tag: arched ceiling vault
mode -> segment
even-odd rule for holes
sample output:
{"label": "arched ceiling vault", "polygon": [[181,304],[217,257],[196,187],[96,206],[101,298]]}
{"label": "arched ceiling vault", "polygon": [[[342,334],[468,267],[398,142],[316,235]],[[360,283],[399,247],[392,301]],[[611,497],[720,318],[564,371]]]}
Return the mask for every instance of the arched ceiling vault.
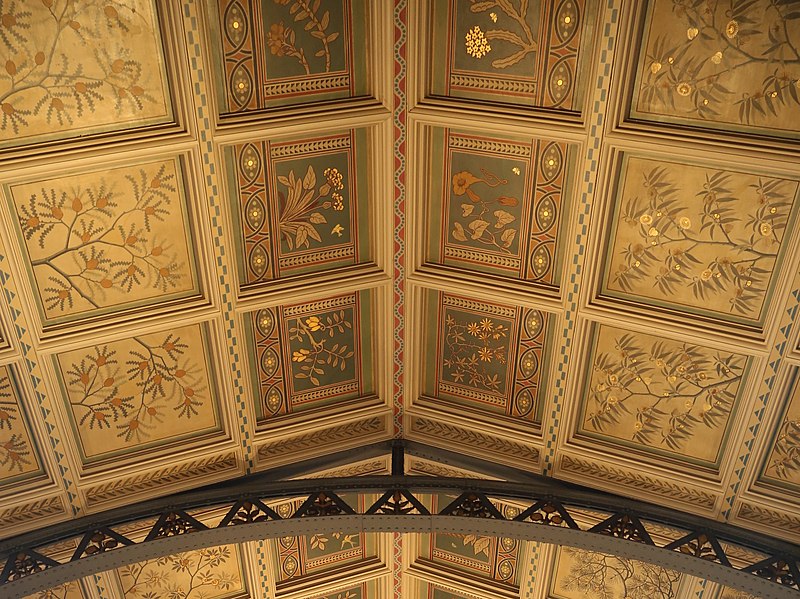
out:
{"label": "arched ceiling vault", "polygon": [[[331,466],[323,456],[393,438],[405,438],[524,470],[701,515],[796,544],[800,538],[800,336],[795,325],[800,292],[798,125],[800,121],[800,2],[793,0],[165,0],[0,0],[0,329],[0,523],[5,536],[315,457],[327,476],[387,473],[388,459],[371,457]],[[715,583],[610,557],[488,536],[379,535],[341,532],[244,543],[92,576],[57,590],[65,598],[137,597],[202,583],[214,597],[391,597],[460,598],[620,596],[653,580],[663,597],[742,598]],[[487,476],[417,457],[407,463],[408,474]]]}

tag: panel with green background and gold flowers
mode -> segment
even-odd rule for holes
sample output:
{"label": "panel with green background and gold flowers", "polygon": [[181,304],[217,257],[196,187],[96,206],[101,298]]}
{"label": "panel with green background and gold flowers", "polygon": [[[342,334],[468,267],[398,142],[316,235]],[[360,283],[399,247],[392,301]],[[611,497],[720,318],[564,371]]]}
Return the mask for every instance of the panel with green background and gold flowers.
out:
{"label": "panel with green background and gold flowers", "polygon": [[584,0],[502,0],[496,1],[474,0],[438,0],[430,3],[431,39],[429,91],[431,95],[500,102],[526,107],[541,107],[580,113],[585,81],[576,75],[579,63],[585,62],[587,53],[583,47],[591,36],[591,9]]}
{"label": "panel with green background and gold flowers", "polygon": [[427,290],[425,299],[426,311],[423,355],[435,355],[435,367],[425,370],[421,395],[441,405],[452,408],[467,408],[483,414],[503,416],[529,422],[541,422],[542,401],[547,387],[548,352],[551,341],[551,316],[541,311],[485,302],[465,297]]}
{"label": "panel with green background and gold flowers", "polygon": [[571,170],[575,156],[575,148],[569,144],[545,139],[516,139],[498,138],[442,128],[429,128],[425,137],[429,145],[431,172],[426,175],[430,188],[426,195],[427,239],[425,258],[426,263],[458,267],[472,271],[526,281],[543,288],[556,289],[560,283],[562,255],[559,231],[563,222],[568,222]]}
{"label": "panel with green background and gold flowers", "polygon": [[699,346],[689,342],[595,324],[589,327],[586,368],[579,405],[578,434],[611,443],[627,453],[632,449],[658,456],[667,456],[693,464],[718,467],[731,431],[731,424],[740,405],[743,385],[750,368],[751,360],[747,355]]}
{"label": "panel with green background and gold flowers", "polygon": [[159,3],[149,0],[140,0],[134,3],[102,0],[88,0],[78,3],[49,0],[3,2],[0,41],[4,63],[0,73],[0,148],[13,147],[35,142],[57,140],[170,122],[173,118],[169,86],[167,80],[158,15]]}
{"label": "panel with green background and gold flowers", "polygon": [[771,0],[739,0],[718,3],[663,0],[650,1],[644,19],[644,37],[633,84],[630,117],[637,120],[721,129],[726,131],[795,138],[800,117],[800,12],[796,2],[778,2]]}
{"label": "panel with green background and gold flowers", "polygon": [[611,222],[602,275],[602,294],[649,305],[761,328],[789,245],[794,241],[783,234],[796,218],[799,181],[690,163],[679,163],[642,155],[624,154],[617,166]]}
{"label": "panel with green background and gold flowers", "polygon": [[246,315],[253,379],[253,388],[258,419],[261,423],[273,418],[353,401],[375,394],[373,332],[373,292],[367,290],[308,303],[267,308]]}
{"label": "panel with green background and gold flowers", "polygon": [[335,134],[282,142],[257,141],[226,148],[226,154],[230,194],[236,231],[237,263],[241,289],[246,290],[262,288],[272,281],[371,262],[373,258],[370,236],[369,173],[369,132],[363,128]]}
{"label": "panel with green background and gold flowers", "polygon": [[370,4],[364,0],[216,0],[212,5],[214,59],[216,63],[215,76],[222,115],[329,100],[365,96],[370,93],[367,50],[370,46],[368,28]]}

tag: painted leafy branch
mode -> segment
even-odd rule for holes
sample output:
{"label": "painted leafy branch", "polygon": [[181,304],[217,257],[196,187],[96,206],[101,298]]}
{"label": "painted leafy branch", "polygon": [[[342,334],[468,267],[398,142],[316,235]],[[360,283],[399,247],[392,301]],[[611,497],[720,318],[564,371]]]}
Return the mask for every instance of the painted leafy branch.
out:
{"label": "painted leafy branch", "polygon": [[585,596],[600,599],[672,599],[677,596],[677,584],[681,574],[656,565],[631,560],[621,557],[602,554],[578,549],[566,548],[564,550],[573,558],[569,573],[564,579],[563,585],[566,590],[580,592]]}
{"label": "painted leafy branch", "polygon": [[[346,549],[355,547],[358,539],[358,534],[348,534],[338,531],[331,534],[332,539],[337,541],[339,546],[337,551],[341,551]],[[322,551],[326,550],[326,546],[331,542],[331,538],[330,538],[323,534],[313,534],[309,540],[309,544],[312,549],[316,549]]]}
{"label": "painted leafy branch", "polygon": [[31,451],[28,445],[27,434],[21,434],[25,425],[21,417],[20,408],[14,395],[7,373],[3,372],[0,376],[0,467],[10,473],[17,471],[22,472],[24,466],[30,464],[29,456]]}
{"label": "painted leafy branch", "polygon": [[744,356],[719,352],[713,354],[690,344],[667,343],[659,339],[643,340],[629,333],[615,337],[614,344],[616,351],[600,353],[594,361],[590,401],[593,409],[587,413],[586,422],[597,431],[617,430],[624,416],[635,415],[631,439],[645,445],[663,444],[672,450],[678,450],[687,445],[700,431],[700,427],[714,430],[725,426],[738,390],[746,363]]}
{"label": "painted leafy branch", "polygon": [[71,581],[54,587],[41,591],[34,595],[29,596],[29,599],[68,599],[75,596],[76,592],[80,597],[82,594],[78,581]]}
{"label": "painted leafy branch", "polygon": [[[713,3],[688,0],[675,0],[672,5],[675,15],[686,23],[686,37],[680,40],[659,36],[648,51],[642,80],[641,99],[645,106],[660,105],[685,114],[712,120],[720,116],[720,112],[732,106],[738,108],[738,122],[745,123],[777,117],[783,107],[800,105],[800,80],[796,73],[800,60],[800,2],[792,0],[778,2],[762,0],[733,0]],[[741,75],[742,70],[761,73],[759,77]]]}
{"label": "painted leafy branch", "polygon": [[292,361],[297,363],[300,371],[294,374],[295,378],[302,379],[308,379],[315,387],[320,385],[319,376],[325,376],[327,367],[345,372],[348,360],[354,356],[354,350],[336,339],[345,334],[347,329],[352,329],[352,323],[346,319],[344,309],[326,315],[314,316],[296,320],[294,325],[289,328],[290,339],[301,343],[305,346],[293,352]]}
{"label": "painted leafy branch", "polygon": [[[503,41],[518,47],[519,49],[504,57],[494,59],[491,64],[494,68],[503,69],[513,66],[519,62],[529,54],[535,52],[538,46],[528,20],[528,0],[519,0],[519,7],[515,7],[512,0],[471,0],[470,10],[474,13],[482,13],[496,8],[511,22],[508,29],[489,29],[484,33],[479,26],[475,26],[465,35],[466,50],[468,54],[474,58],[481,58],[492,51],[490,42],[496,40]],[[492,11],[491,15],[492,21],[496,23],[500,17]]]}
{"label": "painted leafy branch", "polygon": [[31,195],[26,204],[18,206],[18,217],[23,234],[28,241],[35,241],[46,254],[32,261],[33,271],[46,273],[47,286],[41,291],[46,309],[64,312],[73,309],[78,298],[97,309],[109,304],[108,290],[130,293],[138,289],[151,288],[164,292],[180,283],[184,264],[180,263],[168,240],[155,238],[152,225],[169,217],[176,192],[175,175],[166,172],[166,165],[162,165],[155,172],[140,168],[137,176],[125,175],[130,189],[119,192],[104,181],[84,187],[70,188],[43,187],[40,193]]}
{"label": "painted leafy branch", "polygon": [[792,419],[785,419],[780,428],[775,442],[772,465],[776,474],[781,478],[787,478],[800,472],[800,418]]}
{"label": "painted leafy branch", "polygon": [[460,203],[462,222],[455,220],[451,234],[455,240],[465,242],[469,240],[490,246],[504,253],[511,253],[510,248],[519,230],[511,224],[516,222],[516,217],[505,209],[519,206],[519,199],[502,195],[490,200],[483,200],[471,187],[481,182],[491,188],[509,183],[507,179],[502,179],[482,168],[483,179],[468,171],[462,171],[455,174],[452,182],[453,200],[458,202],[464,195],[471,203]]}
{"label": "painted leafy branch", "polygon": [[450,370],[449,374],[455,383],[461,383],[497,392],[503,382],[498,374],[493,372],[490,365],[494,362],[505,365],[507,358],[507,342],[502,340],[506,338],[509,332],[508,327],[487,318],[466,323],[457,321],[454,317],[448,314],[445,320],[446,328],[445,342],[447,351],[444,366]]}
{"label": "painted leafy branch", "polygon": [[[278,176],[278,181],[287,188],[286,196],[281,190],[278,194],[280,205],[279,225],[282,238],[290,249],[310,248],[310,241],[323,242],[317,226],[327,224],[328,220],[320,210],[344,211],[344,198],[340,192],[344,189],[343,176],[336,168],[326,168],[324,172],[325,180],[317,190],[317,178],[314,168],[309,165],[305,175],[302,179],[295,176],[293,169],[287,176]],[[331,235],[337,234],[341,237],[343,229],[340,224],[331,230]],[[325,199],[330,195],[330,200]]]}
{"label": "painted leafy branch", "polygon": [[[645,173],[643,185],[647,191],[647,198],[635,197],[625,199],[621,217],[627,225],[637,230],[640,241],[629,245],[621,252],[625,260],[612,280],[627,292],[649,281],[664,295],[671,296],[680,288],[689,288],[696,301],[711,301],[720,296],[727,296],[731,312],[750,314],[756,312],[760,301],[767,288],[792,205],[791,183],[783,180],[760,178],[748,187],[748,197],[744,197],[732,190],[733,174],[725,171],[708,172],[702,189],[690,190],[698,201],[687,202],[666,167],[658,166]],[[713,254],[712,259],[701,259],[700,252]],[[743,208],[750,208],[744,215]]]}
{"label": "painted leafy branch", "polygon": [[18,133],[34,121],[61,128],[78,123],[85,114],[114,107],[117,114],[142,111],[146,104],[158,101],[147,90],[147,80],[150,76],[141,63],[132,57],[131,48],[112,42],[129,31],[132,25],[150,27],[137,13],[135,4],[119,0],[87,0],[83,2],[64,0],[1,0],[0,44],[7,59],[0,72],[0,132]]}
{"label": "painted leafy branch", "polygon": [[[190,418],[197,415],[205,400],[206,391],[201,369],[185,356],[188,346],[180,337],[170,333],[156,346],[138,337],[132,338],[136,345],[121,356],[107,346],[96,346],[79,361],[71,364],[66,374],[71,395],[70,402],[81,427],[92,429],[110,428],[114,423],[118,438],[137,443],[148,438],[153,430],[162,425],[169,409],[180,418]],[[132,383],[136,390],[134,394],[126,395],[121,388],[124,383]]]}
{"label": "painted leafy branch", "polygon": [[[322,15],[318,16],[321,0],[273,0],[277,5],[291,5],[289,11],[295,23],[305,21],[304,30],[320,42],[322,47],[313,56],[325,59],[325,72],[331,72],[331,55],[330,44],[339,38],[339,32],[327,33],[330,22],[330,13],[326,10]],[[286,56],[294,58],[301,64],[307,75],[312,73],[305,54],[305,49],[296,47],[296,33],[292,28],[287,26],[282,22],[272,24],[267,35],[267,43],[272,54],[278,56]]]}
{"label": "painted leafy branch", "polygon": [[125,597],[138,597],[142,599],[201,599],[208,596],[209,591],[227,591],[241,583],[237,575],[224,570],[225,565],[231,558],[231,550],[226,546],[222,546],[175,554],[160,558],[134,564],[120,568],[120,577],[123,584]]}

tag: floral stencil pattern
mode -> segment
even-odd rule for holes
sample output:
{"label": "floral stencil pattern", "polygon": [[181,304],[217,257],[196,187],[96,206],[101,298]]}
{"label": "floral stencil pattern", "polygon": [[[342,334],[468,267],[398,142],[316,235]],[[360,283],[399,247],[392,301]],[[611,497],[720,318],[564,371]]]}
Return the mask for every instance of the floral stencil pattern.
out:
{"label": "floral stencil pattern", "polygon": [[298,319],[289,327],[290,339],[297,342],[298,349],[293,351],[292,356],[294,375],[295,379],[303,379],[315,386],[321,386],[320,378],[333,372],[345,372],[348,367],[348,361],[354,356],[352,314],[347,317],[344,309],[330,313]]}
{"label": "floral stencil pattern", "polygon": [[205,359],[203,336],[200,326],[176,328],[168,333],[155,333],[95,346],[87,350],[76,350],[58,355],[58,361],[68,396],[70,411],[87,458],[107,452],[203,430],[217,425],[214,400]]}
{"label": "floral stencil pattern", "polygon": [[583,408],[583,428],[622,439],[628,439],[641,446],[662,449],[703,460],[714,461],[720,448],[747,364],[746,356],[723,351],[715,351],[693,345],[642,334],[635,334],[601,325],[595,334],[592,367]]}
{"label": "floral stencil pattern", "polygon": [[499,15],[495,12],[490,13],[493,24],[500,22],[506,23],[507,29],[495,28],[489,29],[484,33],[477,24],[465,36],[467,53],[474,58],[482,58],[491,52],[491,41],[501,40],[516,50],[498,58],[494,58],[491,62],[492,67],[496,69],[504,69],[516,64],[538,49],[538,43],[530,22],[528,0],[520,0],[518,8],[511,0],[471,0],[470,11],[474,13],[481,13],[495,9],[500,11]]}
{"label": "floral stencil pattern", "polygon": [[175,554],[123,567],[117,571],[125,598],[150,599],[165,597],[172,599],[213,599],[231,596],[245,590],[237,548],[233,546],[228,545]]}
{"label": "floral stencil pattern", "polygon": [[146,0],[86,0],[80,3],[63,0],[4,0],[0,5],[3,20],[0,29],[0,46],[4,51],[5,63],[0,71],[0,145],[18,145],[38,136],[71,135],[166,120],[170,113],[153,2]]}
{"label": "floral stencil pattern", "polygon": [[21,233],[25,240],[28,257],[46,317],[50,319],[96,312],[108,307],[129,305],[134,300],[160,301],[167,297],[191,291],[196,286],[190,259],[191,240],[184,223],[185,209],[178,182],[179,172],[176,162],[169,161],[91,174],[18,185],[11,187]]}
{"label": "floral stencil pattern", "polygon": [[492,367],[493,363],[505,365],[507,361],[509,327],[490,318],[464,320],[457,319],[452,313],[448,313],[445,320],[446,327],[445,338],[445,357],[443,363],[446,370],[446,376],[455,382],[497,393],[502,392],[501,387],[504,383],[500,374]]}
{"label": "floral stencil pattern", "polygon": [[[339,38],[340,32],[334,31],[329,33],[330,14],[328,10],[320,11],[321,0],[274,0],[275,4],[289,6],[289,12],[293,17],[293,21],[303,26],[304,31],[319,42],[321,48],[313,53],[316,58],[324,58],[324,72],[331,72],[331,51],[330,44]],[[297,60],[302,66],[306,74],[311,74],[311,69],[308,63],[304,49],[296,47],[296,35],[294,30],[282,21],[271,25],[267,37],[267,44],[272,54],[276,56],[285,56]]]}
{"label": "floral stencil pattern", "polygon": [[620,206],[610,270],[606,275],[607,289],[669,302],[679,308],[696,308],[758,321],[779,259],[786,228],[791,216],[798,189],[798,182],[634,158],[628,160],[624,188],[618,197]]}
{"label": "floral stencil pattern", "polygon": [[644,53],[639,64],[640,82],[635,103],[637,113],[664,115],[683,121],[730,123],[791,130],[800,113],[800,3],[793,0],[778,2],[767,0],[732,0],[717,2],[681,0],[665,1],[655,2],[650,14]]}

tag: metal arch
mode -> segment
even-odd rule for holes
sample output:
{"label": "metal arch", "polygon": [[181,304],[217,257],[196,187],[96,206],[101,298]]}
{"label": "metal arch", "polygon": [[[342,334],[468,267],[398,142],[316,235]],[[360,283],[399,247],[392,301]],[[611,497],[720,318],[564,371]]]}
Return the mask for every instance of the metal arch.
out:
{"label": "metal arch", "polygon": [[[0,542],[0,595],[22,596],[96,572],[167,554],[226,543],[335,530],[345,527],[370,532],[455,532],[508,537],[566,545],[636,559],[716,581],[762,597],[800,597],[800,547],[711,520],[526,473],[508,472],[516,481],[403,476],[403,446],[414,454],[436,450],[406,443],[392,445],[380,444],[358,450],[359,456],[392,450],[393,475],[282,481],[303,466],[267,472],[55,525]],[[740,545],[768,555],[766,560],[732,566],[724,549],[728,545]],[[42,554],[42,547],[69,538],[80,538],[75,554],[58,562]],[[688,531],[684,537],[660,546],[655,543],[647,528],[653,522]],[[122,524],[155,517],[156,521],[143,541],[132,540],[116,529]],[[210,528],[190,515],[190,510],[215,506],[227,512],[217,528]],[[455,495],[456,500],[430,515],[418,496],[439,491]],[[288,497],[305,498],[299,510],[285,519],[267,506],[267,502]],[[592,528],[581,528],[576,522],[576,511],[587,508],[611,514]],[[511,500],[529,505],[513,519],[506,519],[496,508],[492,500]],[[360,512],[340,497],[346,493],[375,494],[380,498]],[[438,453],[443,460],[458,458]]]}

